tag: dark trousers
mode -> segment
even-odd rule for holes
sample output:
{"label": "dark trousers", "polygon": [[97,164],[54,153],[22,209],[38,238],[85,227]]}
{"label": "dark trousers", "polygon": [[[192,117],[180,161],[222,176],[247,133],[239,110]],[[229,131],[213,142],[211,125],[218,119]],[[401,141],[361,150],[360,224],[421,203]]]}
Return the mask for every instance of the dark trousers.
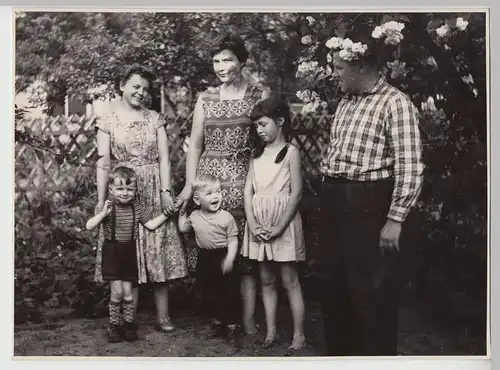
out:
{"label": "dark trousers", "polygon": [[229,273],[223,276],[221,265],[227,253],[227,248],[213,250],[199,249],[199,252],[196,271],[197,283],[200,284],[203,302],[208,314],[226,324],[239,324],[241,320],[242,312],[240,289],[240,276],[237,271],[236,262],[233,270]]}
{"label": "dark trousers", "polygon": [[385,223],[392,197],[393,184],[391,180],[368,182],[357,182],[326,177],[322,186],[321,262],[323,267],[324,283],[323,302],[324,326],[327,354],[331,356],[361,356],[382,355],[391,356],[397,354],[398,312],[398,267],[399,253],[393,252],[382,255],[379,248],[380,233]]}

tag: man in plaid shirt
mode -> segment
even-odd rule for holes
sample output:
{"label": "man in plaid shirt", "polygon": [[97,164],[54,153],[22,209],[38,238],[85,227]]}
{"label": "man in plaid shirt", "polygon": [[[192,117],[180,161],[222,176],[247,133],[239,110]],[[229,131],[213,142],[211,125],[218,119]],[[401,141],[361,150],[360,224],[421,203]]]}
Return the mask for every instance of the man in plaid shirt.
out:
{"label": "man in plaid shirt", "polygon": [[[398,266],[399,244],[402,225],[419,194],[422,182],[421,144],[418,123],[418,113],[416,108],[405,94],[388,83],[378,70],[379,57],[376,52],[368,52],[356,59],[356,54],[347,55],[352,49],[346,48],[346,52],[333,51],[333,66],[341,88],[345,95],[339,104],[331,129],[330,144],[321,165],[323,175],[322,190],[322,214],[321,247],[325,281],[324,302],[324,329],[328,355],[347,356],[397,355]],[[352,37],[359,37],[358,31]]]}

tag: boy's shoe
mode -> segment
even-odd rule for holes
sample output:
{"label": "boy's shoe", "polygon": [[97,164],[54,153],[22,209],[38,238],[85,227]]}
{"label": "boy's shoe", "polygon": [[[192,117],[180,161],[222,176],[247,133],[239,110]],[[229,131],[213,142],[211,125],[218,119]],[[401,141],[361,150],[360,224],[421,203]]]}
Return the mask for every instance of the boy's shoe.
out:
{"label": "boy's shoe", "polygon": [[138,340],[138,336],[137,333],[136,326],[133,322],[127,323],[129,322],[125,322],[123,325],[123,329],[124,339],[127,341],[134,341]]}
{"label": "boy's shoe", "polygon": [[118,325],[113,324],[109,324],[107,331],[108,341],[108,343],[115,343],[122,342],[122,339],[120,333],[120,329]]}

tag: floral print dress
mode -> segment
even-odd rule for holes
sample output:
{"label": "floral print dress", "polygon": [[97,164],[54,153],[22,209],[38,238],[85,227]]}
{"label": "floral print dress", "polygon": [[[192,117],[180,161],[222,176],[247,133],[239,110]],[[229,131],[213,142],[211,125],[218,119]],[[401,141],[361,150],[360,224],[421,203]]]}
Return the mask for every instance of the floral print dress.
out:
{"label": "floral print dress", "polygon": [[[157,130],[167,124],[164,118],[156,112],[144,109],[144,121],[122,122],[115,113],[99,118],[96,123],[96,127],[111,136],[111,158],[112,168],[118,165],[123,165],[134,169],[138,177],[138,199],[147,209],[151,209],[155,216],[162,212],[160,194],[160,175],[158,157]],[[149,231],[139,224],[139,233],[137,241],[138,273],[138,283],[155,282],[160,283],[169,280],[186,277],[188,273],[186,256],[182,240],[173,217],[155,231]],[[95,281],[103,282],[101,270],[103,235],[100,230],[96,262]]]}

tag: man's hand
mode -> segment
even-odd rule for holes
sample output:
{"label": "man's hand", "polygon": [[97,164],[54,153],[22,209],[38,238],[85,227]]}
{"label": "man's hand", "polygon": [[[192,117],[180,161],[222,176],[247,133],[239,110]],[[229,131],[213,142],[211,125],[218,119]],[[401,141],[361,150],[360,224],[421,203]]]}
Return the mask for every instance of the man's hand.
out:
{"label": "man's hand", "polygon": [[399,240],[401,232],[402,226],[400,222],[395,221],[391,219],[387,219],[385,224],[380,233],[380,248],[382,254],[389,251],[399,251]]}

